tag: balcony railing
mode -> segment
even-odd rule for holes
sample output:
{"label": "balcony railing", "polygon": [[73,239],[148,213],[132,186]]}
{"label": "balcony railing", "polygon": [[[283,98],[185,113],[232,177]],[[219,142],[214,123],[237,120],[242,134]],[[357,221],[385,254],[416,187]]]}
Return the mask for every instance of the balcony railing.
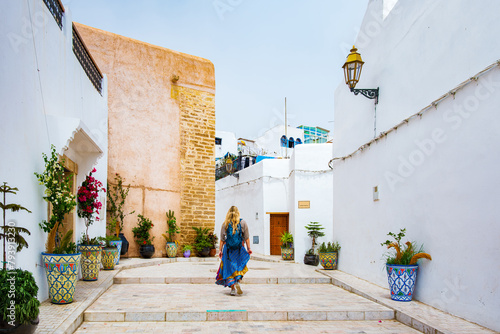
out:
{"label": "balcony railing", "polygon": [[234,159],[226,159],[226,162],[219,167],[216,168],[216,181],[230,175],[234,174],[239,171],[245,168],[250,166],[251,164],[255,163],[255,157],[248,156],[244,157],[241,154]]}
{"label": "balcony railing", "polygon": [[64,11],[64,8],[60,0],[43,0],[49,10],[52,14],[60,29],[62,29],[62,19]]}
{"label": "balcony railing", "polygon": [[99,93],[103,92],[102,91],[102,81],[103,77],[100,71],[83,41],[75,26],[73,24],[73,51],[87,75],[90,80]]}

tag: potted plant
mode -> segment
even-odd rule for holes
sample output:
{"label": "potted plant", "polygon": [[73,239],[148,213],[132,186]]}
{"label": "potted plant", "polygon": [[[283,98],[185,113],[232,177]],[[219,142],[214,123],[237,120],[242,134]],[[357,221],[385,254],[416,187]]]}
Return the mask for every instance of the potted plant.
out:
{"label": "potted plant", "polygon": [[0,299],[0,333],[34,333],[38,324],[39,307],[40,303],[37,298],[38,287],[34,278],[31,272],[19,269],[10,269],[8,270],[0,270],[0,294],[3,296]]}
{"label": "potted plant", "polygon": [[196,234],[194,242],[194,248],[196,249],[198,256],[203,257],[208,257],[212,246],[208,236],[209,232],[209,228],[196,227],[192,227],[196,232]]}
{"label": "potted plant", "polygon": [[[4,297],[0,299],[0,332],[15,332],[34,333],[38,322],[39,307],[40,303],[37,299],[38,286],[31,272],[15,268],[12,261],[16,252],[20,252],[24,248],[29,246],[21,233],[30,234],[28,229],[16,226],[12,222],[6,223],[6,211],[16,212],[22,210],[32,212],[21,205],[12,203],[6,204],[6,194],[17,194],[18,188],[8,186],[5,181],[0,189],[3,194],[3,200],[0,204],[3,212],[3,225],[0,237],[3,241],[3,267],[0,271],[0,295]],[[15,245],[15,249],[9,248],[9,255],[7,255],[6,248],[7,239],[10,243]]]}
{"label": "potted plant", "polygon": [[293,260],[294,258],[293,237],[293,235],[287,231],[284,231],[281,236],[280,238],[281,244],[281,256],[283,260]]}
{"label": "potted plant", "polygon": [[17,194],[18,188],[8,186],[7,182],[3,182],[3,186],[0,186],[0,191],[3,195],[3,200],[0,204],[3,214],[3,223],[2,230],[0,233],[0,239],[3,239],[3,270],[7,270],[6,266],[8,262],[8,259],[6,251],[6,243],[7,239],[13,238],[16,245],[16,252],[20,252],[24,247],[28,248],[28,243],[21,234],[22,232],[28,235],[32,235],[28,229],[12,225],[12,224],[7,225],[6,218],[6,211],[10,211],[15,212],[22,210],[26,211],[30,213],[32,212],[24,207],[18,204],[11,203],[7,204],[6,201],[6,193]]}
{"label": "potted plant", "polygon": [[193,246],[189,245],[184,245],[184,248],[183,246],[182,250],[184,257],[190,257],[191,255],[192,250],[193,252]]}
{"label": "potted plant", "polygon": [[45,169],[41,174],[34,172],[40,184],[45,186],[44,199],[51,204],[50,219],[39,224],[43,231],[49,233],[47,239],[46,248],[46,252],[42,252],[42,258],[47,276],[47,280],[49,287],[49,295],[52,303],[59,304],[63,304],[72,303],[74,294],[78,270],[81,254],[76,252],[76,246],[72,241],[73,230],[68,231],[64,236],[59,230],[63,224],[64,215],[71,213],[76,204],[75,197],[72,193],[72,182],[70,176],[64,176],[64,160],[60,160],[54,146],[52,144],[50,158],[42,152],[42,154],[45,164]]}
{"label": "potted plant", "polygon": [[155,248],[152,242],[154,240],[154,236],[151,236],[150,233],[151,228],[154,226],[150,219],[140,214],[138,216],[138,225],[132,229],[133,234],[136,241],[140,247],[140,253],[141,257],[146,258],[151,258],[155,252]]}
{"label": "potted plant", "polygon": [[427,253],[423,253],[423,246],[419,246],[414,242],[408,241],[402,245],[401,240],[406,235],[406,229],[404,228],[397,234],[390,232],[387,235],[392,237],[395,241],[387,240],[380,245],[387,246],[388,249],[393,248],[393,251],[386,254],[386,269],[388,276],[388,281],[391,293],[391,299],[398,301],[411,301],[416,281],[418,266],[417,261],[422,258],[432,260],[431,256]]}
{"label": "potted plant", "polygon": [[319,259],[321,264],[325,270],[332,270],[337,269],[338,257],[338,253],[341,248],[340,244],[337,242],[332,242],[334,243],[328,242],[327,245],[324,241],[318,248]]}
{"label": "potted plant", "polygon": [[116,244],[113,244],[113,236],[108,236],[104,237],[99,237],[98,239],[101,245],[102,249],[102,258],[101,262],[104,270],[113,270],[116,264],[116,260],[119,256],[119,252]]}
{"label": "potted plant", "polygon": [[315,254],[316,243],[316,239],[325,235],[322,231],[324,229],[319,222],[311,222],[305,226],[308,232],[308,236],[312,238],[312,247],[307,252],[304,257],[304,263],[310,265],[317,266],[319,263],[319,256]]}
{"label": "potted plant", "polygon": [[169,234],[162,234],[163,236],[166,240],[166,249],[167,257],[172,258],[176,257],[178,246],[178,242],[174,240],[174,238],[175,234],[179,233],[179,228],[178,228],[176,223],[176,219],[174,215],[174,211],[168,210],[170,211],[166,212],[167,222],[168,228],[167,233]]}
{"label": "potted plant", "polygon": [[82,279],[85,281],[94,281],[98,279],[98,277],[101,265],[102,248],[98,238],[89,239],[88,229],[93,224],[94,220],[98,221],[101,219],[97,216],[103,204],[98,199],[100,190],[106,192],[101,182],[93,177],[92,174],[96,172],[95,167],[86,177],[82,184],[78,189],[77,198],[78,207],[77,212],[79,217],[84,219],[86,228],[85,233],[78,245],[78,251],[82,253],[81,267],[82,271]]}
{"label": "potted plant", "polygon": [[217,235],[213,232],[211,232],[208,234],[208,238],[211,244],[210,252],[209,255],[210,257],[214,257],[218,251],[216,250],[218,239]]}
{"label": "potted plant", "polygon": [[193,252],[193,246],[189,245],[184,245],[184,248],[183,246],[182,250],[184,257],[190,257],[191,255],[192,250]]}
{"label": "potted plant", "polygon": [[124,255],[128,252],[129,243],[123,233],[122,234],[124,218],[129,215],[135,213],[135,210],[128,213],[124,213],[124,205],[130,189],[130,184],[127,186],[123,186],[123,178],[117,173],[115,173],[114,184],[107,184],[108,191],[107,194],[107,214],[109,215],[108,224],[108,229],[117,236],[123,242],[117,247],[120,247],[120,255]]}

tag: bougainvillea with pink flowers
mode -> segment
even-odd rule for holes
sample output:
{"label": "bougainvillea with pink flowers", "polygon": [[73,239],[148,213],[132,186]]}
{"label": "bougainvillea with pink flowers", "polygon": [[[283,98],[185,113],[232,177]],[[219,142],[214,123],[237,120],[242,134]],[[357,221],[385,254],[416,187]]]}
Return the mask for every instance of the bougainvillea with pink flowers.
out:
{"label": "bougainvillea with pink flowers", "polygon": [[98,221],[99,217],[94,215],[99,215],[99,211],[101,210],[102,204],[99,200],[99,192],[102,191],[106,192],[106,190],[101,182],[91,175],[96,172],[95,167],[86,177],[81,186],[79,187],[77,195],[78,208],[77,212],[79,217],[85,219],[86,233],[86,241],[90,242],[88,234],[88,230],[89,226],[93,224],[94,218]]}

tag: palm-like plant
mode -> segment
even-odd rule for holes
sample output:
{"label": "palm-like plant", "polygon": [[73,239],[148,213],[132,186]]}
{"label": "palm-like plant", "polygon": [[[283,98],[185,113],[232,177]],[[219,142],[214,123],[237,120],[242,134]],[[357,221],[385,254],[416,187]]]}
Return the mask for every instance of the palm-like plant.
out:
{"label": "palm-like plant", "polygon": [[3,194],[3,202],[0,203],[0,206],[3,212],[3,221],[2,232],[0,232],[0,239],[3,239],[3,269],[6,270],[7,261],[6,252],[6,239],[13,239],[16,245],[16,252],[20,252],[24,248],[28,248],[28,243],[20,233],[25,233],[30,235],[30,231],[27,229],[22,227],[7,225],[6,222],[6,211],[9,210],[13,212],[24,210],[30,213],[32,212],[24,207],[18,204],[11,203],[7,204],[6,201],[6,193],[15,194],[19,191],[18,188],[8,186],[5,181],[1,187],[0,185],[0,190]]}
{"label": "palm-like plant", "polygon": [[413,265],[417,263],[418,259],[423,258],[430,260],[432,260],[430,254],[423,252],[423,246],[418,247],[415,242],[408,241],[402,245],[401,240],[405,235],[406,229],[404,228],[397,234],[390,232],[386,235],[393,237],[395,241],[387,240],[380,245],[385,246],[389,249],[394,247],[395,253],[387,254],[386,264],[405,265]]}
{"label": "palm-like plant", "polygon": [[308,236],[312,238],[312,247],[308,252],[309,254],[313,254],[317,244],[316,239],[325,235],[322,231],[324,229],[319,222],[310,222],[309,224],[304,227],[308,230]]}
{"label": "palm-like plant", "polygon": [[287,231],[284,231],[280,237],[281,245],[282,248],[293,248],[293,235]]}
{"label": "palm-like plant", "polygon": [[168,231],[168,235],[166,234],[162,234],[164,238],[165,238],[167,242],[174,242],[174,237],[176,233],[177,235],[180,231],[176,223],[176,219],[174,213],[174,211],[169,210],[166,214],[168,228],[167,233]]}

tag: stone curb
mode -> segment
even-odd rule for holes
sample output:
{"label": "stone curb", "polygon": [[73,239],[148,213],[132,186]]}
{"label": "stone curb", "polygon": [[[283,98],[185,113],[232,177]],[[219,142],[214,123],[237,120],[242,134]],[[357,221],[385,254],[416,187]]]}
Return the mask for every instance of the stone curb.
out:
{"label": "stone curb", "polygon": [[[177,262],[213,262],[217,261],[217,258],[203,258],[194,257],[190,258],[154,258],[149,261],[145,262],[129,264],[122,264],[117,266],[110,276],[105,279],[85,300],[82,304],[69,315],[64,320],[52,333],[57,334],[71,334],[78,329],[78,327],[84,322],[84,314],[87,308],[91,306],[97,299],[113,285],[114,278],[124,269],[128,269],[151,266],[168,263]],[[121,260],[126,263],[127,258]]]}
{"label": "stone curb", "polygon": [[[408,303],[392,301],[390,298],[383,296],[390,296],[390,291],[367,281],[355,278],[360,284],[350,282],[335,276],[350,276],[349,274],[338,271],[327,271],[319,269],[315,271],[332,278],[332,284],[352,293],[356,294],[366,299],[377,303],[394,311],[396,320],[412,328],[427,334],[452,334],[456,333],[455,329],[452,330],[443,328],[445,326],[434,323],[428,319],[435,319],[439,318],[442,322],[453,323],[460,323],[457,327],[462,329],[461,333],[495,333],[494,331],[436,309],[430,306],[415,300]],[[422,315],[430,315],[434,316],[425,316],[426,320]],[[411,312],[405,308],[411,308]],[[412,307],[404,307],[410,305]],[[418,312],[419,315],[414,314]]]}
{"label": "stone curb", "polygon": [[395,320],[395,314],[393,310],[377,311],[257,311],[235,310],[208,310],[205,312],[111,312],[92,311],[84,313],[84,321],[89,322],[143,322],[152,321],[156,322],[183,321],[189,322],[196,321],[327,321],[350,320],[362,321],[363,320]]}

